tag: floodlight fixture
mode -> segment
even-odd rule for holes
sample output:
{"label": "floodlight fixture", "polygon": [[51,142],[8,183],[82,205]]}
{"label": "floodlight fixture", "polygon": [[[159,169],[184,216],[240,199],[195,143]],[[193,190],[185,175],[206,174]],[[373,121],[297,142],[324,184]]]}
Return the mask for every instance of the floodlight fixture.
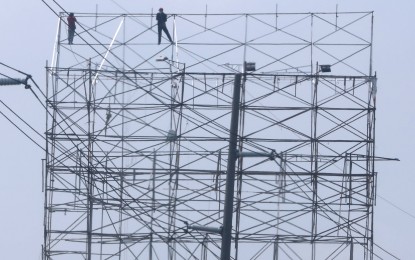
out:
{"label": "floodlight fixture", "polygon": [[245,72],[250,71],[255,71],[256,69],[256,63],[254,62],[245,62]]}
{"label": "floodlight fixture", "polygon": [[156,61],[160,62],[163,61],[168,61],[169,59],[165,56],[161,56],[163,55],[159,56],[160,57],[156,58]]}
{"label": "floodlight fixture", "polygon": [[320,71],[324,73],[329,72],[331,72],[331,65],[320,65]]}

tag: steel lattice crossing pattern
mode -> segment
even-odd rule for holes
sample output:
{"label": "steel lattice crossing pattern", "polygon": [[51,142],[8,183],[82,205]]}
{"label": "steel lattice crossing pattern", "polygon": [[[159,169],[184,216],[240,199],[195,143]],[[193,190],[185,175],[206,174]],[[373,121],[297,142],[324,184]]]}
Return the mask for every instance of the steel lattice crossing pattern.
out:
{"label": "steel lattice crossing pattern", "polygon": [[[44,257],[48,259],[220,259],[221,234],[199,231],[195,226],[220,229],[223,219],[224,194],[234,76],[242,70],[244,61],[256,63],[256,71],[244,74],[241,94],[234,210],[232,258],[244,259],[304,259],[349,258],[354,255],[372,260],[373,234],[372,229],[376,174],[374,170],[374,130],[376,79],[371,73],[372,13],[308,14],[240,14],[218,15],[175,14],[169,17],[170,29],[176,44],[156,45],[157,31],[153,24],[154,16],[148,14],[100,15],[76,14],[80,24],[73,45],[66,45],[66,25],[61,21],[58,32],[54,58],[47,71],[50,76],[48,88],[48,138]],[[331,65],[332,73],[320,73],[318,63]]]}

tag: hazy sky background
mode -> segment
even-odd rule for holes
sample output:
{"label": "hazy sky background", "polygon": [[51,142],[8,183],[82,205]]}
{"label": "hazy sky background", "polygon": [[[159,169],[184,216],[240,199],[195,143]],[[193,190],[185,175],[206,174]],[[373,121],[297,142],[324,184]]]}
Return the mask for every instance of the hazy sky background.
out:
{"label": "hazy sky background", "polygon": [[[379,156],[399,158],[401,162],[378,162],[376,169],[378,173],[378,198],[374,213],[375,227],[374,231],[375,243],[402,259],[414,259],[415,231],[415,176],[413,168],[415,143],[414,135],[415,131],[415,90],[410,78],[414,74],[415,46],[415,0],[384,1],[380,0],[286,0],[282,1],[264,0],[211,0],[207,1],[195,0],[143,1],[121,0],[116,1],[110,0],[58,0],[67,11],[80,12],[95,12],[97,3],[100,12],[124,12],[118,5],[122,6],[130,12],[149,13],[163,6],[166,13],[204,13],[207,3],[209,13],[274,12],[277,4],[279,12],[334,12],[338,3],[339,11],[375,11],[374,48],[374,68],[378,76],[376,136],[376,154]],[[31,142],[4,118],[0,114],[0,178],[0,259],[41,259],[41,245],[43,241],[43,209],[44,205],[41,174],[41,159],[45,157],[44,152]],[[45,62],[51,59],[58,17],[40,0],[2,0],[0,11],[0,61],[30,74],[44,91],[45,88]],[[45,132],[45,111],[30,92],[21,86],[0,87],[0,100],[9,106],[41,133]],[[18,76],[0,66],[0,73],[7,73],[11,76]],[[0,111],[11,115],[1,103]],[[58,11],[57,7],[49,0],[50,4]]]}

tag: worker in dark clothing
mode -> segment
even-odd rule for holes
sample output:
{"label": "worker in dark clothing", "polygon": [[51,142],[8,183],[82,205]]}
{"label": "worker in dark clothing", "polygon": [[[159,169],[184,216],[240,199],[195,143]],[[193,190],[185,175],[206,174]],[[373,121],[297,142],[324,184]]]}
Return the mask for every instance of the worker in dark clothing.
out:
{"label": "worker in dark clothing", "polygon": [[159,13],[157,13],[156,18],[158,26],[158,44],[162,43],[161,42],[161,39],[162,29],[166,35],[171,43],[173,43],[172,39],[166,26],[167,16],[163,11],[163,8],[159,8]]}
{"label": "worker in dark clothing", "polygon": [[76,27],[76,23],[77,21],[74,15],[74,13],[70,13],[68,17],[67,16],[68,28],[68,42],[69,44],[73,44],[73,40],[75,32]]}

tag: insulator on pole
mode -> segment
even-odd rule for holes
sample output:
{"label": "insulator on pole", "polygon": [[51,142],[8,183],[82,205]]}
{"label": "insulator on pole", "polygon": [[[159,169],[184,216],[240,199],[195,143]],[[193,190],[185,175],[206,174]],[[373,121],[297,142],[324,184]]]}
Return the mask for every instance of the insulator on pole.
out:
{"label": "insulator on pole", "polygon": [[27,84],[27,80],[26,79],[10,78],[0,78],[0,86],[13,85],[17,85],[21,84],[25,85]]}

